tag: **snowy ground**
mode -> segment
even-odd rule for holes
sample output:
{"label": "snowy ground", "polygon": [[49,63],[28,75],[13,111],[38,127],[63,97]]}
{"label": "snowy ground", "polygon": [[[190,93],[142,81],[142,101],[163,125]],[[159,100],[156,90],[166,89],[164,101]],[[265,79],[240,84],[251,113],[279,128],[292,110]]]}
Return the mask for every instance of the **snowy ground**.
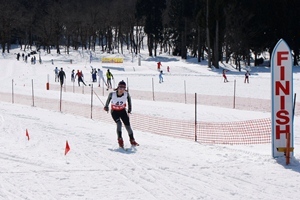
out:
{"label": "snowy ground", "polygon": [[[286,167],[284,158],[273,159],[271,155],[271,144],[255,145],[211,145],[157,135],[150,132],[134,130],[136,139],[141,145],[136,148],[129,147],[126,131],[124,131],[125,146],[129,148],[128,151],[118,150],[114,124],[25,105],[13,104],[2,101],[0,96],[0,179],[0,199],[140,199],[243,199],[297,199],[300,194],[297,186],[300,180],[299,148],[300,142],[298,134],[300,121],[299,115],[295,116],[295,154],[291,164]],[[250,84],[243,84],[244,74],[227,65],[229,83],[223,83],[222,69],[208,69],[205,65],[195,64],[194,60],[182,61],[178,58],[164,55],[157,58],[148,58],[146,54],[142,54],[142,65],[138,66],[137,58],[132,59],[131,54],[125,55],[123,64],[113,65],[99,62],[101,52],[93,53],[94,57],[98,58],[89,63],[89,56],[84,52],[73,52],[68,56],[62,56],[42,54],[43,64],[32,65],[15,59],[18,49],[14,49],[11,54],[3,54],[0,59],[0,66],[2,70],[2,81],[0,92],[10,93],[13,79],[14,91],[19,94],[30,94],[32,79],[35,86],[35,95],[50,99],[59,97],[59,92],[55,90],[45,90],[48,74],[51,85],[59,84],[54,82],[54,67],[63,67],[67,75],[67,85],[71,85],[70,74],[72,69],[83,70],[86,82],[90,84],[90,65],[105,70],[109,67],[114,75],[116,84],[122,79],[128,82],[131,90],[152,91],[152,80],[156,91],[168,93],[183,93],[185,87],[188,94],[216,95],[221,97],[233,95],[234,80],[236,80],[236,96],[241,97],[268,100],[271,92],[269,67],[251,67]],[[193,119],[192,104],[145,100],[137,100],[133,98],[133,114],[145,113],[170,119]],[[270,117],[270,112],[260,112],[251,110],[226,108],[200,105],[201,121],[235,121]],[[64,93],[64,97],[70,101],[79,102],[89,99],[89,95],[83,95],[71,93]],[[158,83],[158,73],[155,66],[158,61],[162,62],[165,73],[163,85]],[[299,71],[296,67],[294,75],[294,93],[300,93],[300,78]],[[64,155],[67,140],[71,149],[68,154]],[[100,103],[98,101],[99,112],[104,112]],[[24,135],[27,128],[31,140]],[[165,72],[168,65],[171,69],[170,73]],[[106,101],[106,96],[101,96],[102,101]],[[70,65],[69,58],[74,61]],[[53,58],[54,65],[50,64]]]}

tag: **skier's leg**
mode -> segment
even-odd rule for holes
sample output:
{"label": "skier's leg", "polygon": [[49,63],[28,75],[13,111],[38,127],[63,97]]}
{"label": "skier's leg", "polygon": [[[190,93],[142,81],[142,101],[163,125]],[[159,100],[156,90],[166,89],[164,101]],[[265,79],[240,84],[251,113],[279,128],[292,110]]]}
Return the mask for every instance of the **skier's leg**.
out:
{"label": "skier's leg", "polygon": [[83,79],[81,79],[82,83],[86,86],[86,84]]}
{"label": "skier's leg", "polygon": [[118,138],[122,138],[122,125],[119,113],[119,111],[113,111],[112,110],[111,115],[117,126],[117,129],[116,130]]}
{"label": "skier's leg", "polygon": [[126,111],[127,110],[124,110],[122,111],[120,116],[125,126],[126,130],[127,130],[131,145],[134,146],[139,146],[139,144],[135,141],[133,131],[130,125],[130,122],[129,117]]}
{"label": "skier's leg", "polygon": [[120,119],[118,119],[116,120],[117,128],[117,130],[116,128],[118,138],[122,138],[122,124]]}
{"label": "skier's leg", "polygon": [[102,75],[103,85],[104,83],[107,87],[107,84],[103,76]]}

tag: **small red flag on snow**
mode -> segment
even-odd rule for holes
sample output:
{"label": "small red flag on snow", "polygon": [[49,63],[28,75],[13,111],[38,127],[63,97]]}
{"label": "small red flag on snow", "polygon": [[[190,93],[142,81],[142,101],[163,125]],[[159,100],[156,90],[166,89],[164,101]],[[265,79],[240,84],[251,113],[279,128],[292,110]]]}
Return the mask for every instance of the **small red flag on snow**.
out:
{"label": "small red flag on snow", "polygon": [[27,128],[26,131],[26,136],[28,139],[29,140],[30,139],[29,134]]}
{"label": "small red flag on snow", "polygon": [[70,151],[70,147],[69,146],[68,141],[66,141],[65,154],[65,155]]}

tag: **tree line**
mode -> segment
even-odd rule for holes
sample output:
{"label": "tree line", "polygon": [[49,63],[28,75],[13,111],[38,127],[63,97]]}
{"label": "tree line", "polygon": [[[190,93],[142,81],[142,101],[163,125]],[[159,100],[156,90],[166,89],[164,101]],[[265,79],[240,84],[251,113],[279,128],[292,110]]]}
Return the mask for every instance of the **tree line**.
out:
{"label": "tree line", "polygon": [[95,50],[96,46],[100,46],[103,51],[110,53],[122,53],[125,49],[137,55],[143,47],[143,40],[147,35],[147,44],[149,56],[156,56],[161,52],[166,52],[186,59],[188,54],[198,58],[199,63],[206,58],[209,67],[214,66],[218,68],[219,61],[228,62],[232,57],[239,67],[239,62],[243,60],[250,64],[251,55],[255,55],[253,59],[258,63],[258,59],[263,52],[267,51],[271,52],[279,39],[283,38],[291,48],[294,59],[294,65],[298,65],[300,38],[300,20],[298,20],[298,10],[300,10],[300,0],[294,0],[125,0],[30,0],[0,0],[0,41],[2,52],[9,51],[12,44],[19,44],[23,50],[36,46],[38,50],[43,49],[49,53],[54,49],[58,54],[62,53],[60,46],[64,46],[65,53],[69,53],[70,48]]}

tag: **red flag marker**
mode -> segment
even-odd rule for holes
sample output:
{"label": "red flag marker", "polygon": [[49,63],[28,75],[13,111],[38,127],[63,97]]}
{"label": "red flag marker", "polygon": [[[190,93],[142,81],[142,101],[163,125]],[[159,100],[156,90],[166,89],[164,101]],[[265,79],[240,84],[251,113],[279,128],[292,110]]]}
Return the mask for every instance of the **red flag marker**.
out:
{"label": "red flag marker", "polygon": [[27,128],[26,131],[26,136],[28,139],[29,140],[30,139],[29,134]]}
{"label": "red flag marker", "polygon": [[65,154],[65,155],[70,151],[70,147],[69,146],[68,141],[66,141]]}

